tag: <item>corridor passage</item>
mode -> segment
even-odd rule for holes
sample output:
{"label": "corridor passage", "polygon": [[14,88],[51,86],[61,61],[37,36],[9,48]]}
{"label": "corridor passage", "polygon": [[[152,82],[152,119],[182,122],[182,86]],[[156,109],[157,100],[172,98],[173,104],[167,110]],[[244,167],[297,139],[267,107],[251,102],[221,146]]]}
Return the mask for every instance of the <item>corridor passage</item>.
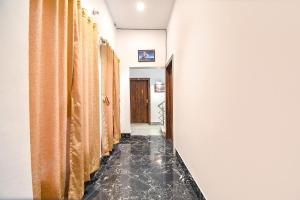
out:
{"label": "corridor passage", "polygon": [[160,136],[132,136],[129,138],[123,138],[120,144],[115,147],[115,149],[109,159],[104,163],[102,163],[101,169],[96,173],[94,183],[87,187],[84,199],[93,200],[172,200],[191,200],[202,199],[202,195],[196,192],[190,183],[191,182],[188,175],[181,164],[180,159],[177,159],[172,152],[172,144]]}

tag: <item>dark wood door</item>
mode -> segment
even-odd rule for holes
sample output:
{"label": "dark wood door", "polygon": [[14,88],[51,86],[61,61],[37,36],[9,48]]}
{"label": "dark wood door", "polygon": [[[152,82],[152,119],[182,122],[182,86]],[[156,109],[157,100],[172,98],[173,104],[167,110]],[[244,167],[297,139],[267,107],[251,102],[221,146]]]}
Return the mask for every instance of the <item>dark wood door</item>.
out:
{"label": "dark wood door", "polygon": [[150,123],[149,110],[149,88],[150,80],[148,79],[130,79],[130,93],[131,113],[131,123]]}
{"label": "dark wood door", "polygon": [[173,142],[173,72],[172,67],[173,69],[172,62],[172,58],[171,58],[167,65],[166,70],[166,138],[172,140]]}

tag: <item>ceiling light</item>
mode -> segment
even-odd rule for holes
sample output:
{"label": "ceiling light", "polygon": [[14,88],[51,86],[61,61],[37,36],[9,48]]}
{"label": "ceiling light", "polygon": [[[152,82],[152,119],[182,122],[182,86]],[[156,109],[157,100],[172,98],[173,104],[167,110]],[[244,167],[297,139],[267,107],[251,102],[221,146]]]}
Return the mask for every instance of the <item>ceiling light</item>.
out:
{"label": "ceiling light", "polygon": [[136,6],[136,7],[139,12],[143,12],[145,8],[145,6],[144,2],[138,2]]}

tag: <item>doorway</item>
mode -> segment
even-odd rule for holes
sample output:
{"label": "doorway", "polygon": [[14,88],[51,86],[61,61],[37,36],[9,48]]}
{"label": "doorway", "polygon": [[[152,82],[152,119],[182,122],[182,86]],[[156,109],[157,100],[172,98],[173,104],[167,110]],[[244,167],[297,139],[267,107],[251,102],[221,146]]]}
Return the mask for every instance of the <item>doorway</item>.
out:
{"label": "doorway", "polygon": [[[131,135],[138,135],[165,136],[165,71],[165,67],[130,67],[130,83],[131,123]],[[148,96],[147,98],[141,94],[141,90],[146,90],[145,85],[148,85]],[[148,103],[146,106],[144,103],[146,100]],[[144,119],[148,116],[148,120]],[[144,86],[141,86],[136,84],[140,84]]]}
{"label": "doorway", "polygon": [[150,123],[150,103],[149,105],[150,97],[150,79],[148,78],[131,78],[130,81],[130,94],[131,114],[131,123]]}
{"label": "doorway", "polygon": [[173,56],[172,56],[166,66],[166,74],[165,72],[166,78],[166,138],[173,141]]}

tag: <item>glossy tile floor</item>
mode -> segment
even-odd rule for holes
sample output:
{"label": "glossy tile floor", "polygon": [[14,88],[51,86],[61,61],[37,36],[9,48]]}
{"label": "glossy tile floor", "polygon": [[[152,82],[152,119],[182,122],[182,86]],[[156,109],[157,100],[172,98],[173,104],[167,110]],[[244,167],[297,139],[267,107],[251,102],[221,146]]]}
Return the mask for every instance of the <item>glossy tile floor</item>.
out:
{"label": "glossy tile floor", "polygon": [[131,136],[131,138],[125,139],[118,145],[116,147],[109,159],[103,166],[100,171],[95,174],[95,181],[86,192],[84,199],[95,200],[181,200],[192,200],[199,199],[189,182],[186,174],[179,162],[173,154],[172,144],[160,136]]}
{"label": "glossy tile floor", "polygon": [[146,136],[151,135],[161,135],[161,125],[151,125],[144,123],[135,123],[131,124],[131,135],[142,135]]}

